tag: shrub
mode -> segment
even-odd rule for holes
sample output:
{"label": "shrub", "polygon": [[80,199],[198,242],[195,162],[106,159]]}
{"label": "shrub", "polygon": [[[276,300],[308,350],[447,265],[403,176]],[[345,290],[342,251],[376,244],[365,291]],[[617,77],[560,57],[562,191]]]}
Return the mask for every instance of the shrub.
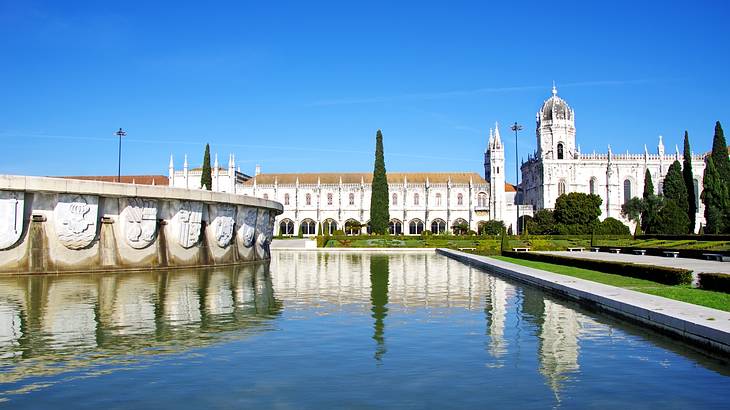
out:
{"label": "shrub", "polygon": [[540,253],[518,252],[507,251],[503,250],[502,254],[509,257],[556,264],[597,271],[607,273],[647,280],[668,285],[676,285],[691,284],[692,280],[691,271],[683,269],[646,265],[575,258]]}
{"label": "shrub", "polygon": [[596,235],[622,235],[629,236],[630,234],[630,228],[618,220],[611,217],[605,219],[596,227],[595,232]]}
{"label": "shrub", "polygon": [[480,223],[478,228],[480,235],[488,235],[495,236],[500,235],[505,226],[503,221],[496,220],[493,220],[481,223]]}
{"label": "shrub", "polygon": [[699,287],[702,289],[727,293],[730,293],[730,275],[726,274],[718,273],[699,273]]}
{"label": "shrub", "polygon": [[334,231],[334,233],[335,236],[344,236],[345,234],[346,233],[342,230],[338,230],[340,229]]}

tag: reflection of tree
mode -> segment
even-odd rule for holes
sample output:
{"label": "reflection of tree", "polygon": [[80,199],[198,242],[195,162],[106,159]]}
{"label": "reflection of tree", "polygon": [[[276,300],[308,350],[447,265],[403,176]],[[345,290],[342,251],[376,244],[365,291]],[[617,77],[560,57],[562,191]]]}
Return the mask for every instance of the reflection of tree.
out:
{"label": "reflection of tree", "polygon": [[389,257],[386,255],[373,255],[370,260],[370,268],[372,316],[375,320],[373,338],[377,344],[375,355],[375,359],[380,361],[386,351],[384,333],[384,320],[387,316],[388,308],[387,309],[388,299],[389,271]]}

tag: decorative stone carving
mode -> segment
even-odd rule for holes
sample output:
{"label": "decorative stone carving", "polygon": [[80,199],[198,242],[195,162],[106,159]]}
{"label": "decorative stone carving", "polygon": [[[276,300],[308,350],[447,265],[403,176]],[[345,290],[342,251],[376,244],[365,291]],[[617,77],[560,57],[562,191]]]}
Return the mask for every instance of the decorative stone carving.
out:
{"label": "decorative stone carving", "polygon": [[20,238],[23,228],[24,193],[16,191],[0,191],[0,249],[6,249],[14,245]]}
{"label": "decorative stone carving", "polygon": [[145,248],[154,241],[156,235],[157,215],[157,202],[153,200],[138,198],[127,198],[127,206],[124,210],[124,235],[127,242],[132,248],[139,249]]}
{"label": "decorative stone carving", "polygon": [[257,218],[257,208],[244,207],[240,213],[242,216],[242,223],[239,229],[238,234],[240,239],[243,246],[247,248],[251,248],[254,244],[255,238],[255,234]]}
{"label": "decorative stone carving", "polygon": [[255,241],[256,245],[256,253],[259,259],[266,259],[269,255],[269,246],[270,240],[266,232],[268,230],[269,222],[269,211],[265,209],[258,209],[258,212],[256,224],[256,237]]}
{"label": "decorative stone carving", "polygon": [[54,212],[55,226],[59,240],[63,245],[70,249],[80,249],[86,247],[94,240],[96,233],[98,214],[98,197],[85,195],[64,194],[60,194]]}
{"label": "decorative stone carving", "polygon": [[178,243],[185,248],[189,248],[193,246],[199,241],[201,229],[203,204],[199,202],[187,201],[182,201],[180,205],[180,209],[176,215],[175,227],[177,231]]}
{"label": "decorative stone carving", "polygon": [[217,215],[213,222],[216,241],[221,248],[227,247],[233,237],[235,224],[235,216],[236,210],[234,206],[227,204],[217,205]]}

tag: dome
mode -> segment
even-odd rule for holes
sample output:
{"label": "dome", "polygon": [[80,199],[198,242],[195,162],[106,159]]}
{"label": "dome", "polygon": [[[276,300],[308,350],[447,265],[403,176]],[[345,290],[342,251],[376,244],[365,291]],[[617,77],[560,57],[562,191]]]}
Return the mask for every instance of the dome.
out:
{"label": "dome", "polygon": [[541,119],[546,120],[572,120],[573,113],[565,100],[557,96],[557,90],[555,86],[553,86],[552,92],[553,96],[546,100],[540,110]]}

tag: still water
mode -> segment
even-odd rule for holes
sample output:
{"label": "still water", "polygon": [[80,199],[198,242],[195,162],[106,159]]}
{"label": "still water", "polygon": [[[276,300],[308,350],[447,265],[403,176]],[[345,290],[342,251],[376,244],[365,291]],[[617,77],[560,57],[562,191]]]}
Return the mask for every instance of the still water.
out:
{"label": "still water", "polygon": [[435,254],[300,253],[275,251],[270,265],[249,265],[222,269],[88,275],[0,277],[0,408],[327,408],[331,407],[364,408],[398,407],[423,408],[721,408],[730,406],[730,368],[727,363],[636,327],[585,311],[575,305]]}

